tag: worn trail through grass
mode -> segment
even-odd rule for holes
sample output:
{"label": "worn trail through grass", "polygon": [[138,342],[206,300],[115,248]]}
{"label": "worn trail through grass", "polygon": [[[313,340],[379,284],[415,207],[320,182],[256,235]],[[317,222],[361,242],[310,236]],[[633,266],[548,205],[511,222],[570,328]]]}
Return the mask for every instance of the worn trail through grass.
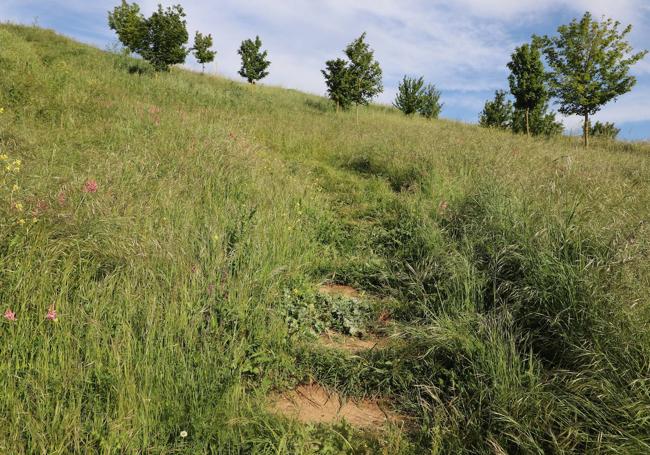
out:
{"label": "worn trail through grass", "polygon": [[[646,453],[650,451],[650,189],[650,152],[647,145],[601,142],[585,153],[572,138],[537,140],[448,121],[407,118],[387,107],[361,108],[358,125],[354,113],[338,113],[322,98],[274,87],[250,87],[224,79],[179,70],[153,75],[141,62],[78,44],[40,28],[0,25],[0,155],[7,154],[0,195],[0,303],[14,315],[0,323],[0,453]],[[275,399],[301,390],[351,406],[367,405],[374,425],[318,422],[273,411]],[[382,420],[377,409],[400,418]],[[56,310],[56,322],[45,315]]]}

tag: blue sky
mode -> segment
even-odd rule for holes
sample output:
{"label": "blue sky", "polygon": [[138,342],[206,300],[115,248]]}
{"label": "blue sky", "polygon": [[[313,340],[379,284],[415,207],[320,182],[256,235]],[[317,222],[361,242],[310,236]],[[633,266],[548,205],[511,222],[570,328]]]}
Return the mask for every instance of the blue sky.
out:
{"label": "blue sky", "polygon": [[[559,25],[581,16],[587,9],[597,16],[603,15],[634,25],[630,38],[635,49],[650,48],[650,0],[439,0],[171,0],[139,0],[143,10],[147,15],[159,1],[166,5],[180,2],[185,7],[190,35],[196,30],[213,35],[218,56],[209,70],[233,78],[238,78],[239,58],[236,51],[242,40],[260,34],[272,62],[266,83],[322,94],[325,89],[320,71],[327,59],[339,56],[347,43],[365,31],[384,72],[384,92],[376,101],[389,104],[394,97],[398,83],[404,74],[423,76],[443,91],[443,117],[475,123],[485,100],[492,97],[495,89],[507,89],[507,62],[514,47],[528,40],[532,34],[552,34]],[[54,29],[73,38],[105,48],[117,40],[107,25],[107,12],[121,0],[3,0],[0,4],[0,20],[39,25]],[[606,106],[595,118],[602,121],[613,121],[622,129],[621,137],[628,139],[650,139],[650,55],[633,68],[639,82],[632,91]],[[579,119],[564,118],[568,132],[579,132]]]}

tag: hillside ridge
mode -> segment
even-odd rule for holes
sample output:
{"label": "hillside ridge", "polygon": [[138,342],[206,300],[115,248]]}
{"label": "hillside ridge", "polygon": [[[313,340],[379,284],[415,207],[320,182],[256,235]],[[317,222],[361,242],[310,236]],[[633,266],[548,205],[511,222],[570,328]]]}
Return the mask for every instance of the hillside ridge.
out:
{"label": "hillside ridge", "polygon": [[[646,144],[601,141],[585,152],[577,138],[535,139],[451,121],[410,118],[383,106],[362,107],[357,124],[355,112],[339,112],[324,98],[274,87],[250,87],[225,79],[177,69],[165,74],[151,74],[138,60],[92,48],[39,28],[4,24],[0,26],[0,155],[3,161],[0,194],[0,297],[1,307],[0,366],[0,452],[219,453],[639,453],[650,451],[650,224],[650,155]],[[309,423],[272,411],[274,400],[311,387],[322,397],[334,396],[341,403],[388,403],[388,413],[403,416],[374,430],[343,420]],[[359,349],[347,349],[330,340],[358,340]],[[379,339],[367,349],[361,341]]]}

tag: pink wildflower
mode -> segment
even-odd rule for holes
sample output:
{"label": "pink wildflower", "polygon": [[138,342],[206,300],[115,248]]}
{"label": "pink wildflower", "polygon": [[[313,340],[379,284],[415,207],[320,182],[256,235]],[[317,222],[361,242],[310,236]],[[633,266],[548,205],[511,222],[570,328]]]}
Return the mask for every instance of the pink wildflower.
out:
{"label": "pink wildflower", "polygon": [[5,319],[9,320],[10,321],[16,321],[16,316],[14,312],[9,309],[8,308],[4,314]]}
{"label": "pink wildflower", "polygon": [[57,319],[57,313],[54,307],[54,305],[52,305],[48,310],[46,317],[46,319],[53,321],[56,321]]}
{"label": "pink wildflower", "polygon": [[83,191],[87,193],[94,193],[96,192],[98,188],[98,183],[94,180],[90,179],[85,182],[84,186]]}
{"label": "pink wildflower", "polygon": [[40,215],[45,213],[49,208],[49,206],[46,201],[38,199],[36,205],[31,212],[33,217],[36,217]]}

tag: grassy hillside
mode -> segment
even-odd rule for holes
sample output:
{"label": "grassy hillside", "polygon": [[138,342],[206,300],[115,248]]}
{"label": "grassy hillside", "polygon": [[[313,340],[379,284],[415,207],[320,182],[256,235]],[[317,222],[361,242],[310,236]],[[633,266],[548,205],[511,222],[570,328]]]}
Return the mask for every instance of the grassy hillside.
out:
{"label": "grassy hillside", "polygon": [[[0,192],[0,311],[14,311],[17,320],[1,319],[0,330],[0,453],[491,453],[650,453],[650,150],[644,145],[601,143],[586,152],[572,139],[535,140],[452,122],[407,118],[387,108],[363,108],[357,126],[354,113],[335,113],[326,100],[290,90],[251,86],[178,70],[150,75],[139,62],[84,46],[38,28],[1,25],[0,42],[0,154],[5,154]],[[409,420],[379,433],[344,425],[305,425],[268,411],[270,395],[312,380],[349,397],[382,397]],[[353,355],[321,346],[316,336],[326,329],[390,336],[382,347]],[[363,302],[323,296],[316,291],[324,281],[350,285],[365,293]],[[49,308],[57,311],[56,321],[45,318]]]}

